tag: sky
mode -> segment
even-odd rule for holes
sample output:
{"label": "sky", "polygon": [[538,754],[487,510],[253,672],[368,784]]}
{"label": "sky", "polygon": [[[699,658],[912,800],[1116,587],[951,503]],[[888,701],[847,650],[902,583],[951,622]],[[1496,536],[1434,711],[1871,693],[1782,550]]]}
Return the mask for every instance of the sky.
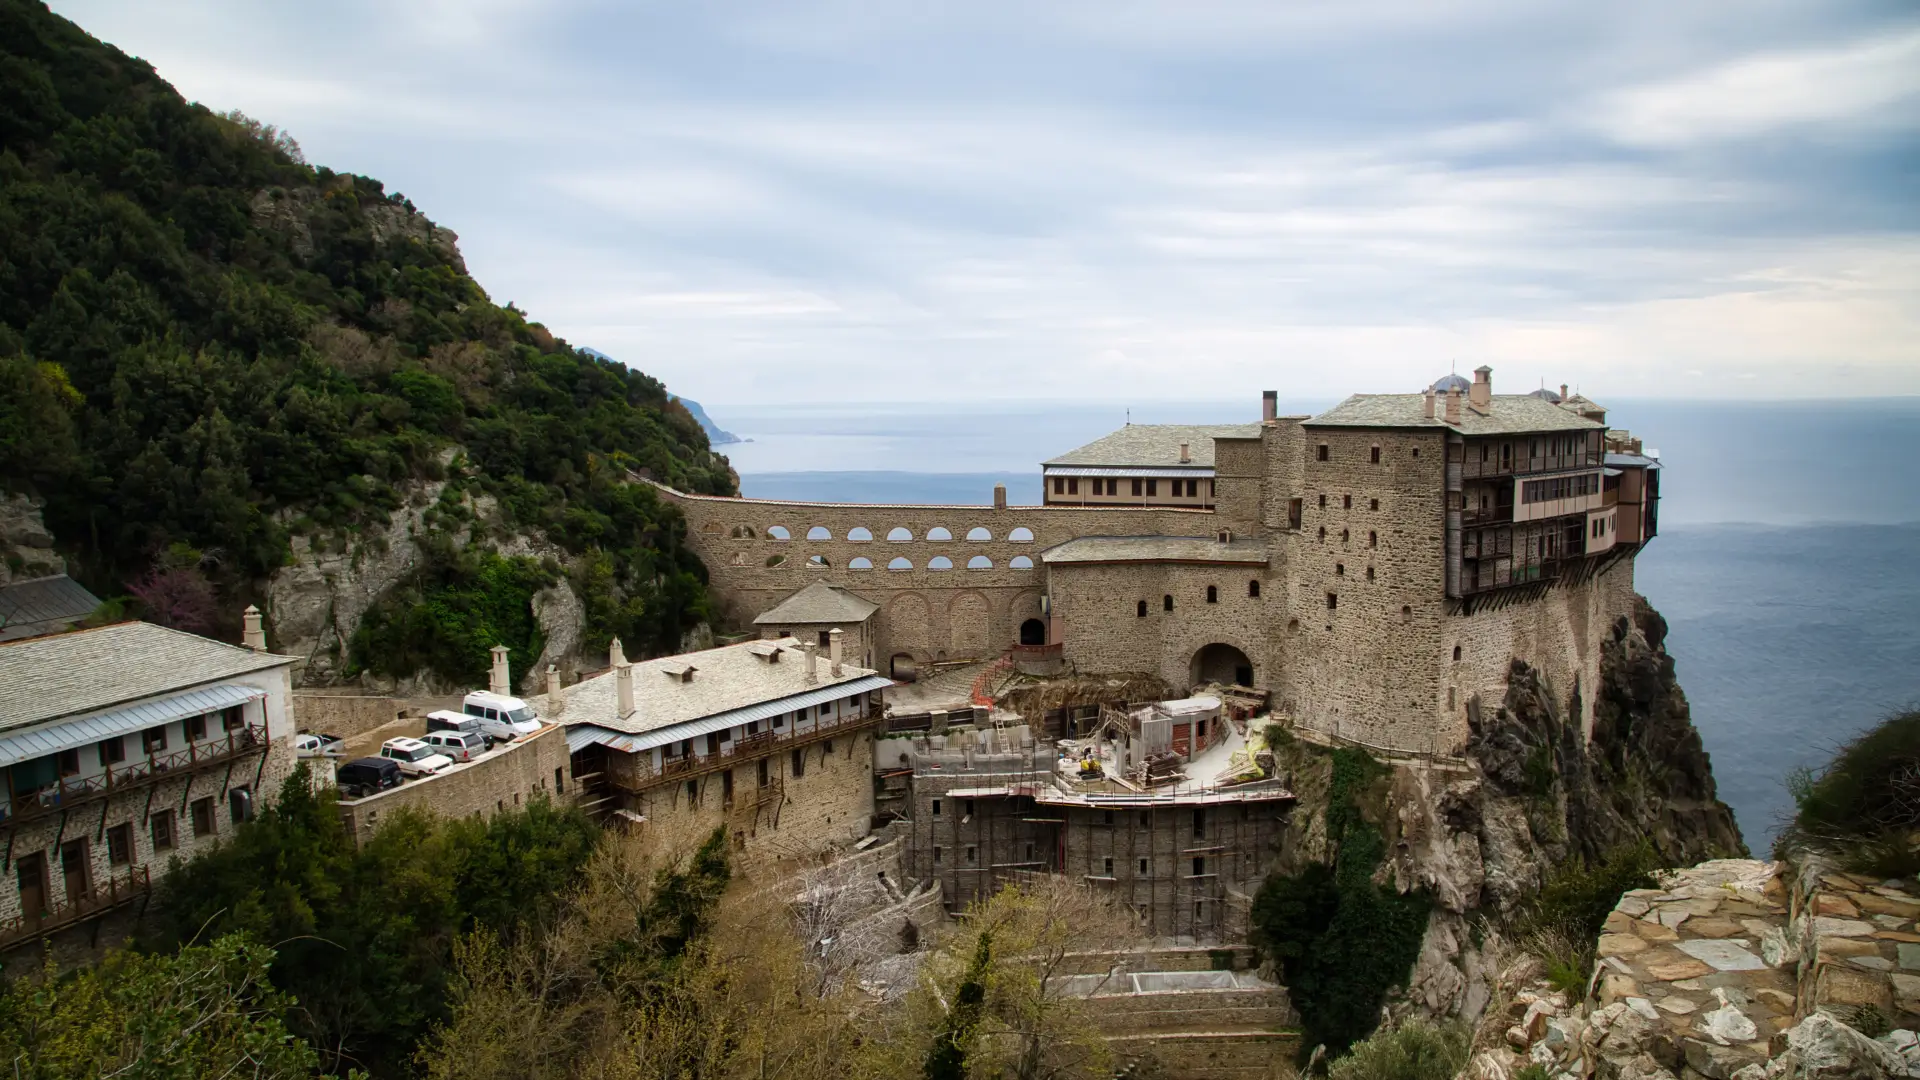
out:
{"label": "sky", "polygon": [[1783,398],[1920,395],[1920,9],[1908,0],[1617,0],[1603,5],[1496,0],[1120,0],[656,3],[645,0],[334,0],[322,5],[233,0],[54,0],[53,9],[156,68],[191,100],[245,112],[293,133],[311,162],[379,178],[453,231],[475,279],[573,343],[599,348],[723,414],[729,404],[1220,400],[1275,386],[1298,398],[1416,390],[1439,375],[1491,364],[1498,392],[1569,383],[1596,397]]}

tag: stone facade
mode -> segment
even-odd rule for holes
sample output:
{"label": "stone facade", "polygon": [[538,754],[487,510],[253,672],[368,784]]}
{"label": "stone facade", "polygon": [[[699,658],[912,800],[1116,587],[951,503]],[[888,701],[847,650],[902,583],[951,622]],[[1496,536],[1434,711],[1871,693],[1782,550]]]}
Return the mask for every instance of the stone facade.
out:
{"label": "stone facade", "polygon": [[[1449,590],[1448,456],[1459,437],[1446,427],[1317,427],[1312,418],[1278,417],[1215,445],[1217,501],[1212,511],[1055,507],[928,507],[790,503],[664,494],[681,506],[727,618],[742,624],[812,580],[830,581],[882,606],[870,622],[875,666],[904,675],[907,664],[997,656],[1019,640],[1022,623],[1038,618],[1068,664],[1084,674],[1152,673],[1177,689],[1232,673],[1248,673],[1277,710],[1305,729],[1394,750],[1455,754],[1467,736],[1467,703],[1499,696],[1513,658],[1530,662],[1564,699],[1580,692],[1583,728],[1590,730],[1601,644],[1614,620],[1633,611],[1633,545],[1620,543],[1559,578],[1463,599]],[[1219,564],[1194,557],[1060,564],[1041,560],[1040,553],[1081,537],[1222,537],[1265,544],[1264,565]],[[930,568],[942,556],[953,569]]]}
{"label": "stone facade", "polygon": [[407,781],[401,786],[358,799],[341,799],[339,810],[347,830],[357,845],[370,839],[382,820],[403,808],[420,809],[451,818],[473,815],[485,816],[518,807],[539,794],[558,801],[573,798],[575,786],[568,773],[569,759],[565,729],[552,725],[467,764],[459,765],[433,777]]}

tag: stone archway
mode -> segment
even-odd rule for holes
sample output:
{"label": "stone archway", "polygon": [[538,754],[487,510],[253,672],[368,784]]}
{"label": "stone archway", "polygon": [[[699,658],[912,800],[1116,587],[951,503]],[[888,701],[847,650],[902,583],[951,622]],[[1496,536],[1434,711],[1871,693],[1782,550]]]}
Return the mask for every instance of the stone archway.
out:
{"label": "stone archway", "polygon": [[1195,653],[1190,662],[1189,673],[1190,686],[1212,682],[1252,687],[1254,678],[1254,669],[1251,661],[1244,652],[1234,646],[1222,643],[1213,643],[1203,647]]}
{"label": "stone archway", "polygon": [[918,663],[911,653],[901,652],[893,655],[889,662],[889,673],[892,678],[901,682],[913,682],[917,680],[918,670]]}
{"label": "stone archway", "polygon": [[1037,618],[1029,618],[1020,624],[1019,631],[1019,644],[1026,646],[1036,646],[1046,644],[1046,627],[1043,621]]}

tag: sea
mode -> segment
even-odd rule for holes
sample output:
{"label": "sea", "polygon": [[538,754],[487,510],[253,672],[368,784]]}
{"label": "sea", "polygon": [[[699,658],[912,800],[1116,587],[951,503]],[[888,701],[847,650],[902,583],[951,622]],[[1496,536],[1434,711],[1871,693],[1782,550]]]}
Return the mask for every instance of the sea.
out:
{"label": "sea", "polygon": [[[1841,745],[1894,710],[1920,705],[1920,398],[1775,402],[1610,401],[1610,423],[1640,435],[1663,463],[1660,533],[1637,559],[1637,584],[1670,625],[1669,646],[1725,801],[1733,808],[1751,849],[1764,854],[1792,807],[1785,780],[1795,769],[1819,767]],[[1256,402],[1158,402],[1131,406],[1054,403],[741,406],[709,403],[717,423],[750,441],[724,446],[749,497],[887,503],[987,504],[1000,483],[1015,504],[1040,502],[1040,462],[1128,423],[1232,423],[1258,420]],[[1282,413],[1317,413],[1332,401],[1282,401]]]}

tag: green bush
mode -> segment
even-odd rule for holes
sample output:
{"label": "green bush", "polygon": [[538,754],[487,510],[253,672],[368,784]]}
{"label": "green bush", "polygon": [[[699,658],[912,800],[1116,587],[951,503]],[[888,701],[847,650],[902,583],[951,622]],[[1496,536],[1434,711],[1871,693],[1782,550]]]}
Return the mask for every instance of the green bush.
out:
{"label": "green bush", "polygon": [[1828,852],[1849,869],[1879,877],[1898,877],[1920,872],[1920,738],[1920,708],[1890,715],[1878,725],[1842,746],[1828,764],[1818,771],[1801,769],[1787,779],[1797,813],[1776,844],[1776,854],[1801,845]]}
{"label": "green bush", "polygon": [[1551,872],[1539,891],[1513,915],[1508,926],[1513,938],[1547,964],[1549,982],[1574,998],[1584,994],[1591,975],[1597,941],[1606,919],[1626,891],[1656,886],[1652,873],[1661,863],[1650,842],[1644,839],[1612,848],[1597,863],[1575,858]]}
{"label": "green bush", "polygon": [[1333,1063],[1329,1070],[1330,1080],[1449,1080],[1466,1064],[1472,1035],[1465,1025],[1450,1023],[1438,1025],[1415,1019],[1406,1021],[1396,1028],[1380,1032],[1354,1045],[1345,1057]]}
{"label": "green bush", "polygon": [[1374,1029],[1388,990],[1405,981],[1419,952],[1432,902],[1424,891],[1402,896],[1372,883],[1372,876],[1386,854],[1383,835],[1361,814],[1360,799],[1385,768],[1362,752],[1348,748],[1332,752],[1333,766],[1326,817],[1327,834],[1335,852],[1333,865],[1312,864],[1296,875],[1271,874],[1253,899],[1250,940],[1261,953],[1280,967],[1307,1035],[1303,1050],[1322,1043],[1336,1056]]}

